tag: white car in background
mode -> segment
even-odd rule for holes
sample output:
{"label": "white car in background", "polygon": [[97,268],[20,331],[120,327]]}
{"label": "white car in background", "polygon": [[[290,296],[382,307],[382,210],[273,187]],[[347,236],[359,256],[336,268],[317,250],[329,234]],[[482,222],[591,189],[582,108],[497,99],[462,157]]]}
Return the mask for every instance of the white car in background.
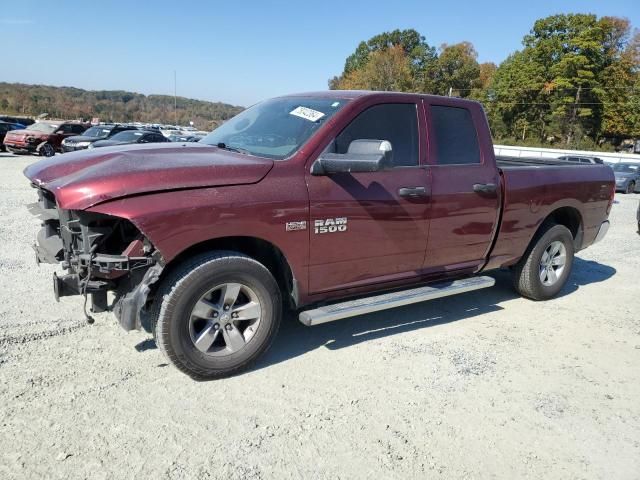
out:
{"label": "white car in background", "polygon": [[161,126],[160,127],[160,133],[162,133],[167,138],[172,135],[180,135],[181,133],[181,129],[175,126],[165,125]]}

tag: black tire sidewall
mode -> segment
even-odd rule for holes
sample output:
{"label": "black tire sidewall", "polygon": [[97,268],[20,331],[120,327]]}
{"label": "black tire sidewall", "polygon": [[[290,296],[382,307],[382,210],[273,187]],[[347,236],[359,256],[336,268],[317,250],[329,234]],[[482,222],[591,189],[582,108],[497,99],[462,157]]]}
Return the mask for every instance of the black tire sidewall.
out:
{"label": "black tire sidewall", "polygon": [[[55,155],[55,149],[49,144],[47,143],[41,146],[40,148],[40,152],[42,156],[47,157],[51,157]],[[52,152],[52,155],[48,155],[44,152],[48,151]]]}
{"label": "black tire sidewall", "polygon": [[[565,227],[561,225],[555,225],[547,230],[540,238],[530,253],[531,259],[530,263],[531,267],[527,274],[530,275],[530,281],[536,292],[538,297],[542,299],[548,299],[553,297],[561,291],[569,277],[571,273],[574,259],[574,240],[570,231]],[[544,285],[540,279],[539,272],[540,263],[545,250],[553,241],[560,241],[564,244],[566,251],[566,260],[565,267],[557,282],[553,285],[548,286]]]}
{"label": "black tire sidewall", "polygon": [[626,192],[624,193],[630,194],[635,193],[636,186],[635,181],[630,181],[628,185],[627,184]]}
{"label": "black tire sidewall", "polygon": [[[159,320],[161,324],[159,329],[160,339],[171,351],[176,360],[192,375],[206,377],[214,377],[238,370],[249,364],[269,347],[279,326],[281,311],[280,293],[277,284],[267,269],[253,260],[243,257],[226,257],[203,264],[177,281],[171,291],[164,299]],[[207,355],[197,349],[190,338],[189,329],[190,314],[196,302],[209,290],[224,283],[241,283],[252,289],[258,297],[262,309],[260,324],[254,336],[244,349],[228,355],[216,357]]]}

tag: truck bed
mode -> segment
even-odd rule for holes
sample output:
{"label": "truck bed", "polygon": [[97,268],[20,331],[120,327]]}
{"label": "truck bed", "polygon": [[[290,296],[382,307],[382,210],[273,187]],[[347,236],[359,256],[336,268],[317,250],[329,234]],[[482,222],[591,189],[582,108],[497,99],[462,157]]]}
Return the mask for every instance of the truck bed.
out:
{"label": "truck bed", "polygon": [[579,167],[583,166],[590,167],[598,164],[592,164],[574,163],[557,159],[529,157],[518,157],[496,156],[496,163],[499,168],[504,169],[516,168],[533,167],[553,166],[574,167]]}
{"label": "truck bed", "polygon": [[611,199],[611,185],[613,181],[613,171],[609,166],[597,164],[580,164],[550,159],[495,157],[501,178],[503,193],[502,218],[490,265],[502,267],[512,265],[522,256],[533,235],[544,219],[560,206],[576,212],[579,224],[577,228],[581,231],[577,249],[585,248],[594,241],[603,218],[607,218],[607,209]]}

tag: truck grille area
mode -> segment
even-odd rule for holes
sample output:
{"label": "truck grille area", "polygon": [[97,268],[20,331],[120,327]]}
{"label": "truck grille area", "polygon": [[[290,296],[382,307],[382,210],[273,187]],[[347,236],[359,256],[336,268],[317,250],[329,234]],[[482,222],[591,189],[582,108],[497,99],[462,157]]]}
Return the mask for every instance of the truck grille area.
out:
{"label": "truck grille area", "polygon": [[64,248],[60,234],[60,218],[53,194],[45,190],[38,188],[38,202],[30,204],[27,207],[30,212],[42,220],[42,227],[37,235],[37,240],[34,246],[38,263],[58,263],[62,261],[64,257],[63,252]]}
{"label": "truck grille area", "polygon": [[89,286],[94,289],[114,289],[118,286],[112,281],[136,269],[144,268],[154,263],[151,244],[145,239],[133,224],[125,219],[90,212],[59,209],[52,193],[37,186],[38,192],[38,202],[28,206],[30,212],[42,220],[42,227],[37,235],[37,242],[34,247],[38,262],[51,263],[61,263],[64,268],[77,275],[79,280],[99,280]]}

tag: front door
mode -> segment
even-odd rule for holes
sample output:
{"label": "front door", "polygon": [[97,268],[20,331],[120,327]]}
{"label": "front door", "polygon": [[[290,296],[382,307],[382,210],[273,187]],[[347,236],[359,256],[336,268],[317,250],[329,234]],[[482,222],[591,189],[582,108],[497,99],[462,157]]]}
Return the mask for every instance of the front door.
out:
{"label": "front door", "polygon": [[364,139],[386,140],[392,144],[394,168],[385,171],[366,173],[345,173],[307,177],[310,200],[310,254],[309,277],[310,293],[319,293],[416,276],[422,268],[427,240],[430,178],[428,171],[421,163],[420,155],[425,143],[420,140],[421,121],[416,101],[405,99],[399,102],[378,104],[364,108],[338,135],[327,149],[334,153],[347,153],[352,141]]}

